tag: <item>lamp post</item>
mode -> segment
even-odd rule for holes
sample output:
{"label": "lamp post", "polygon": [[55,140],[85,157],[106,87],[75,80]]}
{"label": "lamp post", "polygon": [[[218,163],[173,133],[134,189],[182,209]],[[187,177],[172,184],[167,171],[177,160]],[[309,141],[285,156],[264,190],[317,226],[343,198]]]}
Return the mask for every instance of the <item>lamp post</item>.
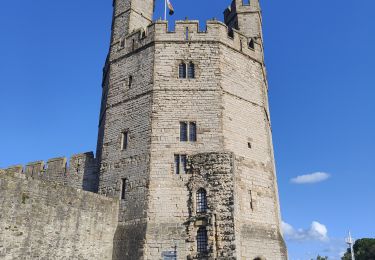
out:
{"label": "lamp post", "polygon": [[352,260],[355,260],[355,258],[353,246],[354,242],[351,236],[351,232],[349,230],[349,236],[350,237],[346,238],[346,242],[349,246],[351,251],[351,256]]}

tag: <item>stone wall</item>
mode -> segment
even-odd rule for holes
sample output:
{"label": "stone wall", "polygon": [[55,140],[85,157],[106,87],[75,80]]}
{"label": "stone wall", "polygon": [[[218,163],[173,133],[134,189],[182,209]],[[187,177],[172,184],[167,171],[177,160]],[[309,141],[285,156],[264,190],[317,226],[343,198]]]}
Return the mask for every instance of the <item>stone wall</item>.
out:
{"label": "stone wall", "polygon": [[0,259],[10,260],[17,259],[112,259],[113,239],[117,225],[118,209],[118,201],[100,196],[96,194],[64,186],[51,182],[29,178],[25,174],[10,173],[0,169]]}
{"label": "stone wall", "polygon": [[4,172],[23,174],[27,177],[54,182],[74,188],[92,192],[97,192],[98,188],[99,176],[98,164],[92,152],[86,152],[88,153],[77,154],[72,156],[69,161],[64,157],[49,159],[46,164],[44,161],[39,161],[27,163],[25,166],[19,165],[8,167]]}

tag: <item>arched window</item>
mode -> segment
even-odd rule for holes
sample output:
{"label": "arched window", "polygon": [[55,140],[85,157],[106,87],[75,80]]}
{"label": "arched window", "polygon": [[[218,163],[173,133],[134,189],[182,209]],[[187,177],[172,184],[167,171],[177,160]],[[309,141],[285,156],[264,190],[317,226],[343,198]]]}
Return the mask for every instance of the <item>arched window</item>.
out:
{"label": "arched window", "polygon": [[179,64],[179,78],[186,78],[186,64],[183,62]]}
{"label": "arched window", "polygon": [[199,213],[203,213],[207,212],[207,197],[206,190],[202,188],[197,191],[196,200],[197,204],[196,206],[197,208],[196,212]]}
{"label": "arched window", "polygon": [[194,63],[190,62],[188,65],[188,78],[195,78],[195,67]]}
{"label": "arched window", "polygon": [[203,253],[203,254],[207,253],[208,243],[208,239],[206,227],[201,227],[198,229],[197,236],[197,249],[198,253]]}

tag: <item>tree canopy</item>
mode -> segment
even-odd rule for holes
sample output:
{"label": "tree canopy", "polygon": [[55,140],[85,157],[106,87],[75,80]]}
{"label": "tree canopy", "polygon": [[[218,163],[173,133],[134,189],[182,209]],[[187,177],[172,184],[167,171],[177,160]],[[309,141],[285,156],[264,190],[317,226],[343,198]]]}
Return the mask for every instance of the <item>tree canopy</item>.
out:
{"label": "tree canopy", "polygon": [[[375,260],[375,239],[365,238],[357,240],[353,246],[356,260]],[[351,260],[351,254],[350,249],[349,247],[347,251],[345,254],[342,258],[342,260]]]}

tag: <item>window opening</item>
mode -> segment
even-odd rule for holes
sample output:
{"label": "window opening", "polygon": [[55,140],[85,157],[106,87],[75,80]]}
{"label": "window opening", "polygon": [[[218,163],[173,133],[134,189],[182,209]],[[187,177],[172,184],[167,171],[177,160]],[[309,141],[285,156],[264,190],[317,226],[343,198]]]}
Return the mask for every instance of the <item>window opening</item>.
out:
{"label": "window opening", "polygon": [[127,179],[125,178],[122,179],[121,190],[121,200],[125,200],[126,196],[126,195]]}
{"label": "window opening", "polygon": [[128,147],[128,141],[129,137],[128,135],[128,131],[126,131],[122,133],[121,142],[121,150],[126,150]]}
{"label": "window opening", "polygon": [[179,78],[186,78],[186,65],[183,61],[181,64],[180,62],[179,69]]}
{"label": "window opening", "polygon": [[120,47],[123,48],[125,47],[125,39],[121,39],[120,43]]}
{"label": "window opening", "polygon": [[234,38],[234,32],[232,28],[228,28],[228,37],[233,38]]}
{"label": "window opening", "polygon": [[132,86],[133,80],[133,76],[130,75],[128,78],[128,87],[130,88]]}
{"label": "window opening", "polygon": [[180,142],[185,142],[189,141],[192,142],[196,142],[197,140],[197,127],[196,122],[180,122]]}
{"label": "window opening", "polygon": [[187,156],[185,155],[181,155],[180,158],[181,172],[184,174],[188,173],[187,172]]}
{"label": "window opening", "polygon": [[132,51],[136,50],[135,49],[135,39],[132,39]]}
{"label": "window opening", "polygon": [[187,172],[187,155],[183,154],[184,155],[176,154],[174,156],[174,173],[178,175],[181,174],[186,174]]}
{"label": "window opening", "polygon": [[194,122],[190,122],[189,125],[189,141],[194,142],[198,141],[197,140],[196,127],[196,123]]}
{"label": "window opening", "polygon": [[207,197],[206,190],[202,188],[197,191],[197,213],[203,213],[207,212]]}
{"label": "window opening", "polygon": [[180,122],[180,140],[181,142],[185,142],[188,141],[188,134],[187,123],[185,122]]}
{"label": "window opening", "polygon": [[206,227],[201,227],[198,229],[197,236],[197,249],[198,253],[207,253],[208,244],[208,240],[207,231]]}
{"label": "window opening", "polygon": [[190,28],[186,27],[185,32],[185,40],[188,41],[189,39],[189,29]]}
{"label": "window opening", "polygon": [[253,212],[254,208],[253,197],[252,192],[253,191],[249,190],[250,202],[250,208]]}
{"label": "window opening", "polygon": [[250,39],[249,44],[249,48],[254,49],[255,48],[255,44],[253,39]]}
{"label": "window opening", "polygon": [[242,0],[242,5],[250,5],[250,1],[252,0]]}
{"label": "window opening", "polygon": [[195,67],[194,63],[190,62],[188,66],[188,78],[195,78]]}

